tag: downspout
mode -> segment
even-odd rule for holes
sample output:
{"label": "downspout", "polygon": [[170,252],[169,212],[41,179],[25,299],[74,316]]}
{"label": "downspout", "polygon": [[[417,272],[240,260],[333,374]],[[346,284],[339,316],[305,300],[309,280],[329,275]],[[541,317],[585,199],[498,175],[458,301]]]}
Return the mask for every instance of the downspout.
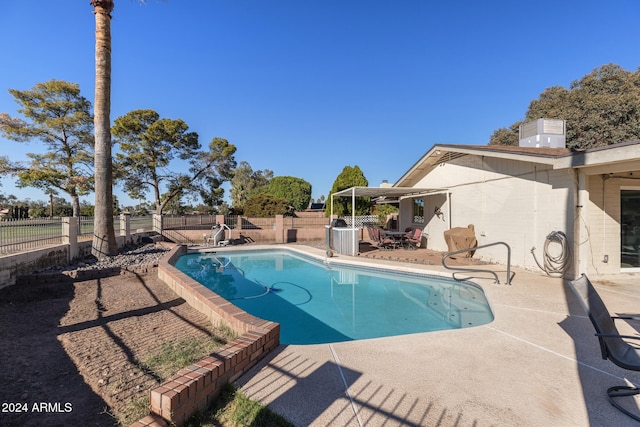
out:
{"label": "downspout", "polygon": [[583,246],[583,244],[587,242],[587,238],[583,237],[581,224],[585,206],[586,176],[578,169],[574,169],[575,182],[574,191],[574,222],[573,226],[574,230],[573,247],[573,264],[574,268],[573,275],[576,279],[580,273],[587,273],[586,268],[586,255]]}
{"label": "downspout", "polygon": [[537,239],[538,225],[538,188],[537,171],[537,167],[534,163],[533,170],[534,179],[533,182],[534,187],[533,208],[533,234],[532,234],[534,241]]}
{"label": "downspout", "polygon": [[606,227],[607,229],[606,218],[607,215],[606,210],[606,204],[605,187],[606,181],[611,177],[608,175],[603,173],[602,178],[602,234],[603,236],[601,246],[603,252],[607,254],[606,245],[606,238],[607,232]]}

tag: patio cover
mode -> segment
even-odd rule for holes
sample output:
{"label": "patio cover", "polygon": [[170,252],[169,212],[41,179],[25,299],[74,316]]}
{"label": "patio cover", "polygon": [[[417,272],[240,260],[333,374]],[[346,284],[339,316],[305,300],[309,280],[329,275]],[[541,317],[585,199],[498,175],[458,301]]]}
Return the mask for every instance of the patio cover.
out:
{"label": "patio cover", "polygon": [[[446,192],[447,188],[427,188],[405,187],[368,187],[356,186],[331,194],[331,217],[333,217],[333,196],[345,197],[352,196],[352,206],[355,206],[355,197],[385,197],[402,199],[416,197],[433,194],[441,194]],[[352,224],[355,224],[355,214],[352,210]]]}
{"label": "patio cover", "polygon": [[[401,201],[404,198],[418,197],[426,195],[446,193],[448,198],[447,189],[441,188],[434,189],[426,188],[404,187],[360,187],[356,186],[331,194],[331,218],[333,218],[333,200],[334,196],[343,197],[352,197],[352,207],[355,206],[355,197],[385,197],[396,198]],[[357,234],[353,233],[354,239],[351,256],[355,256],[358,249]],[[352,229],[355,222],[355,212],[352,208]]]}

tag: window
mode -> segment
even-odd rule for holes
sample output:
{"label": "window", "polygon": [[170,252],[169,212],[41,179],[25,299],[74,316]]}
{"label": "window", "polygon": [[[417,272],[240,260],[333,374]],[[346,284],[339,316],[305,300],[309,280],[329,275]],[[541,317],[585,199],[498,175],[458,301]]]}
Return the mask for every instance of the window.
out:
{"label": "window", "polygon": [[413,223],[424,223],[424,199],[413,199]]}
{"label": "window", "polygon": [[640,267],[640,189],[628,189],[622,188],[620,192],[621,200],[621,261],[621,268],[636,268]]}

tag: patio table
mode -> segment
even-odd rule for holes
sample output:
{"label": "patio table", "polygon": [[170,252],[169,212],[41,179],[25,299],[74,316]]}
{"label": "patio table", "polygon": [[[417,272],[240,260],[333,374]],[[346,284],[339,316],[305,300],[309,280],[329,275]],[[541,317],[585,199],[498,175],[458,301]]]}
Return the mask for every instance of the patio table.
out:
{"label": "patio table", "polygon": [[404,248],[405,238],[407,234],[407,232],[403,231],[392,231],[382,230],[383,235],[387,236],[393,239],[394,241],[394,249],[400,246]]}

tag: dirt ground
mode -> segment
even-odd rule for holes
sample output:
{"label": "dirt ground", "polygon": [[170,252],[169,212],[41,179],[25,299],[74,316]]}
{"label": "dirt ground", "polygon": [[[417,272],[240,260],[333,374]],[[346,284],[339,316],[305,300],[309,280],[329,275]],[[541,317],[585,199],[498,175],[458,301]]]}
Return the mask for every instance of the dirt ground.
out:
{"label": "dirt ground", "polygon": [[63,275],[0,289],[0,426],[111,426],[119,424],[116,415],[126,412],[131,400],[142,396],[159,381],[138,366],[147,356],[159,350],[165,342],[178,340],[190,336],[206,336],[210,330],[206,317],[194,310],[158,280],[156,267],[144,273],[124,272],[118,275],[76,282]]}

